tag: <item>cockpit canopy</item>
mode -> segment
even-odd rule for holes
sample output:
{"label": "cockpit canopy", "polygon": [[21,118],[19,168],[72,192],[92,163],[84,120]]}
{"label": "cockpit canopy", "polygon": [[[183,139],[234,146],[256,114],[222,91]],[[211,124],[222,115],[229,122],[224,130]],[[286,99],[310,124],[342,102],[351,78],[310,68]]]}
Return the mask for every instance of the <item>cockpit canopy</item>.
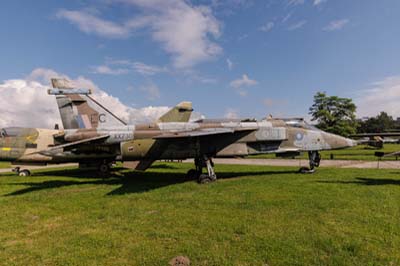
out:
{"label": "cockpit canopy", "polygon": [[320,131],[320,129],[319,129],[314,126],[309,124],[303,119],[288,119],[290,120],[285,120],[286,125],[292,127],[300,128],[317,131]]}
{"label": "cockpit canopy", "polygon": [[24,128],[14,127],[8,127],[10,128],[6,128],[0,129],[0,138],[9,137],[11,137],[20,136],[24,134]]}

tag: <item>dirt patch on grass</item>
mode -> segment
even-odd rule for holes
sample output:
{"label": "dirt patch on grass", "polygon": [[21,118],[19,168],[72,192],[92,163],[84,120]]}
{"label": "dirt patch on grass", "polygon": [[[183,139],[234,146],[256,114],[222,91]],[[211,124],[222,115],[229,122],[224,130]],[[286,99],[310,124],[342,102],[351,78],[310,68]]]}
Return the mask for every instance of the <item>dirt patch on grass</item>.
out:
{"label": "dirt patch on grass", "polygon": [[173,258],[169,263],[170,266],[190,266],[190,262],[189,258],[183,256],[180,256]]}

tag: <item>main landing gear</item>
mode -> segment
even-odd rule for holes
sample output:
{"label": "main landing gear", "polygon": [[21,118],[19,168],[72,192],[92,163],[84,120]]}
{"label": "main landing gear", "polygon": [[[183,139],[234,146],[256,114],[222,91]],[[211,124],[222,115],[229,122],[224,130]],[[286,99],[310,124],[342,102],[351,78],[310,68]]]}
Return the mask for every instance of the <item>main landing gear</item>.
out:
{"label": "main landing gear", "polygon": [[15,168],[11,170],[16,173],[18,174],[16,175],[23,177],[30,176],[31,174],[32,173],[28,170],[26,169],[22,169],[21,171],[20,167],[15,167]]}
{"label": "main landing gear", "polygon": [[321,159],[321,156],[319,152],[317,151],[310,151],[308,152],[309,160],[309,168],[305,167],[301,167],[299,171],[301,173],[314,173],[315,171],[315,167],[319,167]]}
{"label": "main landing gear", "polygon": [[[196,169],[192,169],[188,171],[187,176],[188,179],[192,180],[196,180],[201,184],[209,183],[214,181],[218,178],[217,177],[213,168],[215,166],[214,165],[210,157],[204,155],[204,156],[199,158],[195,158],[195,163]],[[207,174],[202,174],[202,169],[206,167],[207,169]]]}
{"label": "main landing gear", "polygon": [[100,177],[108,177],[110,175],[111,169],[111,163],[107,161],[105,161],[97,165],[97,172]]}

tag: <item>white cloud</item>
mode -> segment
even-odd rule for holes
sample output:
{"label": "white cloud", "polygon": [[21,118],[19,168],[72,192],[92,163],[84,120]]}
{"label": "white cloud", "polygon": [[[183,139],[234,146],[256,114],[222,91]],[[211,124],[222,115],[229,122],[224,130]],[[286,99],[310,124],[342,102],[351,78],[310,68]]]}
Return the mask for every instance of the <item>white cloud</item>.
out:
{"label": "white cloud", "polygon": [[143,75],[154,75],[160,73],[169,71],[164,67],[160,67],[152,65],[148,65],[144,63],[140,62],[133,62],[132,65],[133,69],[138,73],[142,74]]}
{"label": "white cloud", "polygon": [[119,23],[105,20],[85,11],[78,11],[60,10],[57,14],[58,18],[66,19],[78,27],[83,32],[96,34],[103,37],[116,38],[125,38],[130,36],[132,32],[141,29],[147,29],[151,35],[152,39],[159,43],[166,52],[172,56],[174,66],[178,68],[190,67],[202,62],[213,59],[222,52],[222,48],[213,41],[221,35],[221,26],[219,21],[214,17],[210,8],[205,6],[194,6],[183,0],[172,0],[168,1],[160,0],[110,0],[110,2],[117,3],[122,3],[133,6],[141,11],[141,14]]}
{"label": "white cloud", "polygon": [[109,67],[110,66],[105,65],[102,65],[98,66],[92,67],[92,72],[96,74],[116,75],[120,75],[129,73],[129,69],[121,68],[114,69]]}
{"label": "white cloud", "polygon": [[325,2],[327,2],[327,0],[314,0],[313,3],[314,6],[317,6]]}
{"label": "white cloud", "polygon": [[330,22],[327,26],[322,29],[325,31],[333,31],[342,29],[345,25],[349,23],[349,19],[342,19],[340,20],[335,20]]}
{"label": "white cloud", "polygon": [[227,65],[229,70],[232,70],[233,68],[234,64],[228,57],[226,60]]}
{"label": "white cloud", "polygon": [[283,16],[282,23],[285,23],[291,18],[292,14],[293,13],[288,13],[284,18]]}
{"label": "white cloud", "polygon": [[271,31],[275,24],[273,23],[275,22],[269,22],[267,23],[259,28],[261,29],[259,30],[266,32],[267,32]]}
{"label": "white cloud", "polygon": [[82,31],[89,34],[95,34],[103,37],[112,38],[125,38],[129,37],[131,29],[125,25],[124,25],[101,19],[90,13],[86,11],[77,11],[61,9],[56,13],[56,17],[60,19],[64,19],[68,20],[71,24],[76,25]]}
{"label": "white cloud", "polygon": [[366,116],[371,117],[375,116],[382,111],[384,111],[396,118],[396,117],[400,117],[400,76],[391,76],[393,77],[388,77],[378,82],[372,84],[372,88],[359,91],[357,96],[354,101],[357,106],[357,114],[360,118]]}
{"label": "white cloud", "polygon": [[159,89],[156,84],[151,83],[140,87],[140,90],[146,93],[148,99],[151,100],[155,100],[159,98],[160,98],[160,93]]}
{"label": "white cloud", "polygon": [[239,118],[239,114],[238,110],[230,108],[226,109],[226,110],[223,118],[232,119],[237,119]]}
{"label": "white cloud", "polygon": [[[107,58],[104,66],[103,65],[92,67],[92,72],[97,74],[101,74],[116,75],[126,74],[133,70],[138,73],[145,76],[149,76],[161,73],[168,72],[168,69],[165,67],[161,67],[153,65],[149,65],[141,62],[132,62],[129,60],[116,60]],[[113,68],[116,66],[120,66],[120,68]]]}
{"label": "white cloud", "polygon": [[294,24],[293,24],[287,28],[289,29],[287,30],[291,31],[299,29],[303,27],[307,22],[306,20],[303,20],[298,22]]}
{"label": "white cloud", "polygon": [[243,74],[242,78],[234,80],[230,83],[230,86],[234,88],[238,88],[245,87],[254,86],[258,84],[259,83],[255,80],[250,79],[246,74]]}
{"label": "white cloud", "polygon": [[[53,128],[56,123],[61,124],[58,108],[54,96],[47,95],[47,90],[50,88],[49,83],[49,78],[54,77],[58,77],[69,78],[65,75],[61,74],[49,69],[40,68],[34,70],[28,77],[20,79],[6,80],[0,83],[0,114],[0,126],[15,126],[32,127]],[[125,105],[117,98],[110,95],[101,89],[90,80],[80,76],[75,79],[71,79],[73,84],[79,87],[92,89],[93,93],[93,97],[128,123],[146,122],[155,120],[167,111],[170,107],[156,107],[150,106],[142,108],[132,108]]]}
{"label": "white cloud", "polygon": [[1,95],[0,100],[0,110],[1,114],[0,119],[0,127],[9,126],[39,127],[54,128],[55,123],[59,123],[59,117],[55,115],[58,111],[55,99],[47,94],[48,87],[43,85],[39,82],[15,79],[13,80],[6,80],[0,83],[0,91]]}

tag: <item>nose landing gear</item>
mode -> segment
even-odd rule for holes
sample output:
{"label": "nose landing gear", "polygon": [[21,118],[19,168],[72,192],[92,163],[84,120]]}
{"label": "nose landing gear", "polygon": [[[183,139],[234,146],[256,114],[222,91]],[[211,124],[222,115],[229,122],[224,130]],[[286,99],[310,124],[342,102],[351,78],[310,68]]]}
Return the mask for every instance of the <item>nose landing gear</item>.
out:
{"label": "nose landing gear", "polygon": [[314,173],[315,171],[315,167],[319,167],[321,159],[321,156],[319,152],[317,151],[310,151],[308,152],[309,160],[309,168],[305,167],[301,167],[299,171],[301,173]]}

